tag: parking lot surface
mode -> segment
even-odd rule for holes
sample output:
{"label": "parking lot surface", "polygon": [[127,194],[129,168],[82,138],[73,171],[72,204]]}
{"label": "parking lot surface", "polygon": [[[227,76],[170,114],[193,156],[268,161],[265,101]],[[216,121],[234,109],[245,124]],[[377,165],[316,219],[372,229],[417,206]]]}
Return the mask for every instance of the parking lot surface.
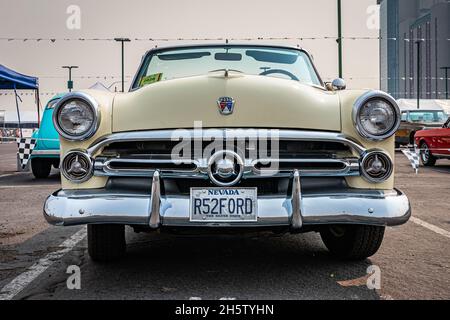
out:
{"label": "parking lot surface", "polygon": [[[376,255],[362,262],[345,262],[333,259],[327,252],[318,234],[278,235],[267,233],[260,234],[203,236],[199,237],[162,234],[137,234],[127,228],[127,256],[120,261],[110,264],[96,264],[91,261],[86,251],[85,227],[49,227],[42,216],[43,201],[50,193],[59,188],[60,181],[58,171],[53,172],[49,179],[37,180],[29,173],[15,173],[15,147],[0,145],[0,286],[2,299],[258,299],[450,299],[450,161],[440,161],[435,168],[421,168],[417,176],[401,152],[396,155],[396,186],[404,191],[410,199],[414,217],[405,225],[387,229],[382,247]],[[72,265],[79,266],[81,273],[81,289],[68,289],[66,282],[68,277],[67,268]],[[380,268],[381,289],[374,290],[367,287],[367,268],[373,265]]]}

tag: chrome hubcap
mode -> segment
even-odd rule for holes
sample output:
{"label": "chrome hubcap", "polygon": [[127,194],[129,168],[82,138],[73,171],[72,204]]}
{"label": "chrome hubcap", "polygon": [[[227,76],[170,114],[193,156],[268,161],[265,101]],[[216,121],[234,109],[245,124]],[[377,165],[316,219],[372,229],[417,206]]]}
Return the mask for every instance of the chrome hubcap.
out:
{"label": "chrome hubcap", "polygon": [[422,160],[425,162],[427,162],[429,158],[429,151],[428,147],[424,144],[421,149]]}

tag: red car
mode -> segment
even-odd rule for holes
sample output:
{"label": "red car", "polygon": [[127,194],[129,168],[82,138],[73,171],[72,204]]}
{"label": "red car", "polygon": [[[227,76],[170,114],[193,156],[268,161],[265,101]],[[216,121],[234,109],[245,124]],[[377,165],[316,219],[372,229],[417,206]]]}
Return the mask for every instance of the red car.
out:
{"label": "red car", "polygon": [[428,129],[417,131],[415,135],[415,141],[416,145],[420,147],[420,157],[423,165],[428,166],[433,166],[437,159],[450,159],[450,116],[445,123],[442,128]]}

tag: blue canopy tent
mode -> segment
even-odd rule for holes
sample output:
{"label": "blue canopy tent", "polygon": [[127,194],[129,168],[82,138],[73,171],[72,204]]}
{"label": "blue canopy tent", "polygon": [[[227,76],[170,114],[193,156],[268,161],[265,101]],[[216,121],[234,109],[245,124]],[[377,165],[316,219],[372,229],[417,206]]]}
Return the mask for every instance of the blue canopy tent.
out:
{"label": "blue canopy tent", "polygon": [[40,112],[39,105],[40,107],[39,94],[39,89],[38,78],[21,74],[17,72],[2,65],[0,65],[0,90],[14,90],[15,96],[17,113],[21,137],[22,137],[22,130],[21,126],[19,106],[18,99],[21,100],[17,93],[17,90],[35,90],[37,107],[38,115],[38,125],[39,127],[40,116]]}

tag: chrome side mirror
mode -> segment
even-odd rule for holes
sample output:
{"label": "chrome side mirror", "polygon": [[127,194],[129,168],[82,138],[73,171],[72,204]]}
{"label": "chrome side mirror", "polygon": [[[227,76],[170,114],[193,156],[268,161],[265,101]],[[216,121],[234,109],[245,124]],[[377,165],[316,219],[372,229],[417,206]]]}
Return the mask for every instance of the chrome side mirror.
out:
{"label": "chrome side mirror", "polygon": [[341,78],[338,78],[332,81],[332,86],[334,90],[345,90],[346,88],[346,84],[345,80]]}

